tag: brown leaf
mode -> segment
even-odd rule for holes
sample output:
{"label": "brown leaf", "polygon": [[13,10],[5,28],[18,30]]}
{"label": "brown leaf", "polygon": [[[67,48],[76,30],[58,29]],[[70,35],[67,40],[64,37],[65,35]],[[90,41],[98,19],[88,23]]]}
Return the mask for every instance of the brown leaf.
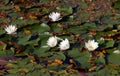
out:
{"label": "brown leaf", "polygon": [[55,59],[55,62],[59,64],[60,64],[64,63],[59,59]]}
{"label": "brown leaf", "polygon": [[94,66],[90,68],[89,71],[92,71],[96,69],[97,67],[98,66]]}
{"label": "brown leaf", "polygon": [[0,45],[6,44],[2,41],[0,41]]}
{"label": "brown leaf", "polygon": [[72,69],[73,68],[73,64],[72,64],[68,66],[67,69]]}
{"label": "brown leaf", "polygon": [[14,6],[16,11],[21,11],[20,7],[17,5]]}
{"label": "brown leaf", "polygon": [[3,66],[7,64],[7,61],[5,60],[1,60],[0,58],[0,66]]}

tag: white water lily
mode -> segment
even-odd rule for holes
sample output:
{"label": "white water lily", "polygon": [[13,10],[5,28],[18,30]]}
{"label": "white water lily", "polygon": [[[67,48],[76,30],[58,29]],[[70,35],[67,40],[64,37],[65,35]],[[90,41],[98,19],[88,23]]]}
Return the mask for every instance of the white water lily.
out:
{"label": "white water lily", "polygon": [[7,33],[8,34],[16,34],[17,29],[16,26],[12,25],[9,25],[9,26],[5,28],[5,30]]}
{"label": "white water lily", "polygon": [[113,51],[113,53],[118,54],[120,54],[120,50],[117,50]]}
{"label": "white water lily", "polygon": [[49,37],[48,42],[47,40],[47,45],[51,47],[55,47],[57,44],[57,38],[55,37]]}
{"label": "white water lily", "polygon": [[62,43],[61,41],[59,45],[60,50],[66,50],[70,48],[69,40],[67,39],[63,40],[62,39]]}
{"label": "white water lily", "polygon": [[93,51],[98,48],[98,44],[99,43],[95,42],[95,40],[89,40],[86,44],[85,42],[85,46],[89,51]]}
{"label": "white water lily", "polygon": [[49,18],[53,20],[51,21],[55,21],[53,22],[61,20],[63,18],[60,18],[60,13],[56,12],[52,12],[51,14],[50,12]]}

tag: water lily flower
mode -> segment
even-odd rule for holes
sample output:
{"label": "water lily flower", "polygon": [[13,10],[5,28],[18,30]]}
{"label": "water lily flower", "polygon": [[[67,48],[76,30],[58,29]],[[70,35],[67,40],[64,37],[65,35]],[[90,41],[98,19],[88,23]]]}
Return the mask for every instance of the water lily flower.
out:
{"label": "water lily flower", "polygon": [[60,49],[61,50],[66,50],[70,48],[69,40],[67,39],[63,40],[62,39],[62,43],[61,41],[59,47]]}
{"label": "water lily flower", "polygon": [[89,51],[93,51],[98,48],[98,44],[99,43],[95,42],[95,40],[90,40],[86,43],[85,41],[85,46]]}
{"label": "water lily flower", "polygon": [[117,50],[113,51],[113,53],[118,54],[120,54],[120,50]]}
{"label": "water lily flower", "polygon": [[52,12],[51,14],[50,12],[49,18],[52,19],[53,22],[61,20],[63,18],[60,18],[60,13],[56,12]]}
{"label": "water lily flower", "polygon": [[16,34],[17,29],[16,26],[12,25],[9,25],[9,26],[5,28],[5,30],[7,33],[8,34]]}
{"label": "water lily flower", "polygon": [[48,42],[47,40],[47,45],[51,47],[55,47],[57,44],[57,38],[55,37],[49,37]]}

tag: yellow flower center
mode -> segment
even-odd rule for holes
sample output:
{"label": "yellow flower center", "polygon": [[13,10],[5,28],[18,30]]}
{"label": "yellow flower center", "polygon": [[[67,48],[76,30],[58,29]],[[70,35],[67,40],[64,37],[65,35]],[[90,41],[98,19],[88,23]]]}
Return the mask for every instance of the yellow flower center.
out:
{"label": "yellow flower center", "polygon": [[12,30],[12,28],[8,28],[10,29],[11,32]]}
{"label": "yellow flower center", "polygon": [[94,47],[93,46],[89,46],[89,48],[93,49]]}

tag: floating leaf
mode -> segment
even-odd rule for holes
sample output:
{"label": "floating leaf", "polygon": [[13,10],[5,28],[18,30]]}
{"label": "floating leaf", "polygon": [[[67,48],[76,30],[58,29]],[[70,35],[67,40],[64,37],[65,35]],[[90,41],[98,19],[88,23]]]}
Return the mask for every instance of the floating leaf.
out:
{"label": "floating leaf", "polygon": [[0,35],[4,34],[5,32],[5,30],[0,29]]}
{"label": "floating leaf", "polygon": [[51,48],[49,47],[41,47],[34,50],[36,51],[32,52],[37,55],[42,57],[46,57],[48,54],[45,53]]}
{"label": "floating leaf", "polygon": [[35,32],[41,33],[46,32],[50,30],[50,28],[47,24],[43,24],[39,25],[37,24],[32,26],[31,25],[32,31],[33,33],[37,33]]}
{"label": "floating leaf", "polygon": [[39,21],[34,19],[29,19],[27,22],[28,25],[33,25],[31,24],[39,23]]}
{"label": "floating leaf", "polygon": [[113,41],[115,40],[111,40],[106,43],[106,48],[113,47],[115,42]]}
{"label": "floating leaf", "polygon": [[100,57],[96,59],[95,62],[99,64],[105,64],[105,58],[104,57]]}
{"label": "floating leaf", "polygon": [[90,57],[90,53],[87,51],[79,54],[82,56],[75,58],[76,64],[78,66],[82,66],[86,68],[90,68],[91,66],[90,62],[88,60]]}
{"label": "floating leaf", "polygon": [[120,8],[120,1],[119,0],[115,2],[114,5],[115,8]]}
{"label": "floating leaf", "polygon": [[16,12],[11,12],[7,14],[9,15],[8,16],[17,18],[20,17],[18,13]]}
{"label": "floating leaf", "polygon": [[80,51],[80,49],[78,48],[73,48],[73,49],[68,51],[68,55],[74,58],[76,58],[80,56],[81,56]]}
{"label": "floating leaf", "polygon": [[50,58],[54,59],[59,58],[57,59],[65,60],[66,58],[66,56],[62,53],[56,53],[58,52],[54,53],[52,57]]}
{"label": "floating leaf", "polygon": [[24,20],[20,19],[16,19],[13,23],[12,21],[12,24],[15,24],[19,26],[24,26]]}
{"label": "floating leaf", "polygon": [[80,8],[83,9],[87,9],[88,7],[86,3],[87,2],[80,1],[79,4],[80,4]]}
{"label": "floating leaf", "polygon": [[61,26],[62,26],[62,25],[54,23],[54,24],[51,25],[52,30],[56,33],[60,33],[63,32],[63,28],[58,27]]}
{"label": "floating leaf", "polygon": [[14,48],[9,49],[11,50],[0,50],[0,57],[9,56],[14,55]]}
{"label": "floating leaf", "polygon": [[91,22],[89,23],[85,23],[83,26],[84,29],[89,30],[97,30],[96,24]]}
{"label": "floating leaf", "polygon": [[40,0],[39,4],[40,2],[40,4],[44,4],[48,2],[50,0]]}
{"label": "floating leaf", "polygon": [[120,55],[119,54],[115,54],[113,53],[108,56],[108,61],[111,63],[120,65],[120,61],[119,58],[120,60]]}
{"label": "floating leaf", "polygon": [[66,12],[70,14],[74,11],[73,10],[71,6],[60,6],[62,7],[57,7],[58,10]]}
{"label": "floating leaf", "polygon": [[17,39],[19,40],[18,43],[22,45],[26,45],[26,43],[31,37],[31,35],[26,35],[28,36],[25,36]]}
{"label": "floating leaf", "polygon": [[9,10],[14,8],[14,6],[12,5],[8,5],[10,6],[4,6],[0,7],[0,10]]}
{"label": "floating leaf", "polygon": [[8,4],[10,1],[11,0],[5,0],[5,4]]}

